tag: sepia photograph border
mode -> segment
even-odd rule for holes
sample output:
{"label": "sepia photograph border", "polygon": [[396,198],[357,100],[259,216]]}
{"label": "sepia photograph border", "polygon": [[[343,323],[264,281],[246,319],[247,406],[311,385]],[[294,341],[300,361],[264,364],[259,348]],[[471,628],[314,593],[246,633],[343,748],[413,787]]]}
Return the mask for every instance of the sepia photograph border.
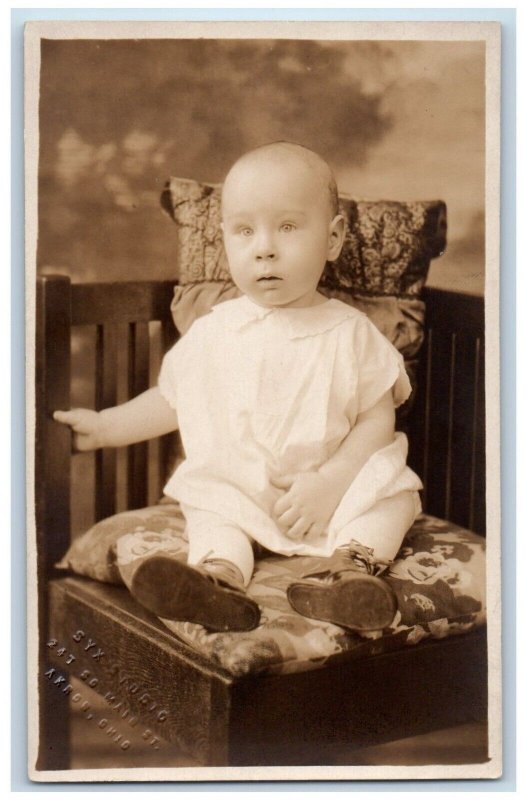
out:
{"label": "sepia photograph border", "polygon": [[[448,22],[289,22],[275,20],[271,22],[127,22],[63,21],[30,23],[26,29],[25,73],[26,159],[26,289],[27,339],[26,362],[27,476],[28,638],[29,773],[32,780],[41,782],[74,781],[163,781],[394,780],[499,778],[502,770],[501,696],[500,473],[500,396],[499,391],[500,315],[500,29],[498,23]],[[37,772],[34,767],[38,745],[37,730],[38,689],[36,682],[38,657],[36,636],[38,613],[36,591],[37,564],[33,480],[34,471],[35,389],[34,377],[35,297],[38,179],[38,128],[39,46],[41,38],[192,38],[198,36],[225,38],[251,38],[406,39],[485,40],[487,47],[486,78],[486,269],[485,280],[487,515],[488,570],[487,581],[489,653],[489,762],[485,764],[455,765],[432,765],[424,767],[305,767],[181,768],[70,770],[62,772]]]}

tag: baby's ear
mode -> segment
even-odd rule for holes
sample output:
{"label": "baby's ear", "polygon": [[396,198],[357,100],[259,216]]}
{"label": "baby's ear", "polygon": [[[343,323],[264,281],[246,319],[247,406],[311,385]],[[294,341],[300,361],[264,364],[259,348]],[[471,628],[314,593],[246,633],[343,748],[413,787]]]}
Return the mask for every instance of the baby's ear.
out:
{"label": "baby's ear", "polygon": [[328,252],[327,260],[332,261],[336,260],[339,256],[344,242],[346,225],[343,215],[337,214],[330,223],[329,233]]}

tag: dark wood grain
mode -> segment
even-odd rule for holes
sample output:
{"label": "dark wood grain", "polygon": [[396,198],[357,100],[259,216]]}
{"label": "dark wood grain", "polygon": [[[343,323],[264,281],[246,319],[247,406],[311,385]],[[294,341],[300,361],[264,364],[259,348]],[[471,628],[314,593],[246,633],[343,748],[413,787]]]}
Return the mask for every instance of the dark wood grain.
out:
{"label": "dark wood grain", "polygon": [[425,340],[419,365],[416,396],[408,428],[410,441],[409,462],[424,482],[423,507],[427,513],[447,519],[486,535],[484,442],[485,438],[484,389],[484,309],[483,298],[427,288]]}
{"label": "dark wood grain", "polygon": [[[137,606],[124,589],[100,585],[78,577],[53,582],[51,595],[52,613],[57,637],[68,641],[76,657],[74,674],[98,678],[96,691],[124,704],[133,713],[141,716],[141,724],[206,765],[256,765],[317,764],[335,746],[353,749],[486,717],[486,650],[484,630],[438,642],[431,641],[374,657],[347,657],[321,670],[290,675],[235,678],[164,631],[157,620]],[[105,652],[100,662],[95,662],[84,646],[90,635]],[[86,636],[77,644],[72,641],[73,634],[80,629]],[[448,675],[448,681],[435,680],[430,692],[431,675]],[[160,722],[159,711],[168,710],[168,715]]]}
{"label": "dark wood grain", "polygon": [[478,369],[474,371],[474,376],[477,382],[473,414],[473,428],[475,441],[473,450],[474,456],[471,466],[471,477],[473,474],[473,484],[471,483],[471,492],[469,499],[471,515],[472,523],[472,529],[484,535],[486,524],[486,507],[485,503],[486,489],[486,454],[485,435],[486,431],[485,402],[485,343],[481,336],[478,352]]}
{"label": "dark wood grain", "polygon": [[132,281],[128,282],[118,282],[79,284],[71,284],[72,325],[91,324],[101,324],[106,322],[125,323],[147,322],[157,320],[163,320],[167,318],[173,296],[175,281]]}
{"label": "dark wood grain", "polygon": [[460,724],[464,721],[487,719],[487,671],[485,630],[470,635],[454,637],[438,642],[431,641],[380,655],[347,660],[310,673],[276,676],[265,676],[235,683],[232,692],[233,708],[230,735],[231,762],[240,765],[296,765],[331,764],[331,751],[344,748],[350,750]]}
{"label": "dark wood grain", "polygon": [[453,331],[462,329],[466,332],[476,336],[480,335],[484,327],[484,300],[483,296],[456,292],[430,287],[423,287],[423,297],[426,307],[426,324],[429,328]]}
{"label": "dark wood grain", "polygon": [[[114,697],[113,704],[121,701],[136,715],[140,717],[142,725],[208,765],[226,763],[229,708],[229,687],[232,681],[224,670],[218,669],[162,629],[158,621],[135,604],[126,589],[103,585],[80,578],[69,578],[53,582],[51,589],[51,614],[55,639],[67,641],[75,657],[75,674],[80,677],[85,669],[99,681],[95,689],[104,696],[109,691]],[[99,661],[94,661],[90,651],[84,650],[90,636],[105,653]],[[87,634],[78,644],[73,639],[73,635],[79,630]],[[222,727],[222,735],[218,737],[212,733]]]}
{"label": "dark wood grain", "polygon": [[70,527],[70,469],[71,435],[68,428],[54,421],[52,415],[55,410],[64,410],[70,408],[70,337],[71,309],[69,280],[61,277],[45,277],[38,281],[36,303],[35,446],[35,517],[37,544],[37,572],[39,645],[39,665],[38,684],[40,708],[39,723],[39,749],[36,769],[51,770],[66,768],[68,763],[69,718],[66,712],[67,702],[50,691],[43,666],[46,662],[45,643],[48,637],[48,580],[54,564],[64,553],[69,543]]}
{"label": "dark wood grain", "polygon": [[35,436],[36,444],[35,479],[36,523],[41,566],[48,572],[55,560],[61,557],[69,542],[70,512],[70,475],[71,436],[69,428],[53,420],[53,411],[70,408],[70,337],[71,315],[69,284],[68,279],[47,277],[40,280],[37,288],[36,373],[35,377],[36,405],[36,425]]}

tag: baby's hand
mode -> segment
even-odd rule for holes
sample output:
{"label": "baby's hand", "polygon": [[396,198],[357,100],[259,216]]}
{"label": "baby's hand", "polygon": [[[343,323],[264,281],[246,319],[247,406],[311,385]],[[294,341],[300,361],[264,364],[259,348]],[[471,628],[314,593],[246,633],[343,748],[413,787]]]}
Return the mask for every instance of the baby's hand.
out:
{"label": "baby's hand", "polygon": [[85,451],[97,449],[104,446],[101,421],[99,413],[93,410],[80,408],[67,411],[54,411],[53,418],[58,422],[69,425],[72,429],[74,433],[74,448],[79,451]]}
{"label": "baby's hand", "polygon": [[288,475],[272,481],[273,485],[286,490],[274,507],[274,516],[282,530],[290,539],[300,539],[308,536],[314,539],[323,534],[341,498],[329,481],[317,472],[307,472]]}

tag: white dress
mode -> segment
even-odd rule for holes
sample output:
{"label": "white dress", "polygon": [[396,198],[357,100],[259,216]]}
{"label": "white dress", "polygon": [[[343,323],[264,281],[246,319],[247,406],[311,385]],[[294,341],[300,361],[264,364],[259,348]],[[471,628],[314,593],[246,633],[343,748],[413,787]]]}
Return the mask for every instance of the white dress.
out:
{"label": "white dress", "polygon": [[401,355],[361,312],[335,299],[307,308],[264,308],[243,297],[222,303],[196,322],[164,357],[159,378],[160,392],[177,411],[186,458],[166,483],[165,493],[188,507],[214,512],[272,551],[286,555],[330,555],[336,547],[349,541],[348,525],[385,498],[423,488],[418,476],[406,465],[407,443],[406,435],[397,432],[393,443],[372,455],[347,490],[330,521],[327,532],[317,540],[292,541],[279,529],[271,512],[282,491],[271,484],[272,478],[302,471],[316,470],[331,457],[354,425],[358,414],[374,406],[384,393],[392,388],[396,407],[409,396],[411,389]]}

